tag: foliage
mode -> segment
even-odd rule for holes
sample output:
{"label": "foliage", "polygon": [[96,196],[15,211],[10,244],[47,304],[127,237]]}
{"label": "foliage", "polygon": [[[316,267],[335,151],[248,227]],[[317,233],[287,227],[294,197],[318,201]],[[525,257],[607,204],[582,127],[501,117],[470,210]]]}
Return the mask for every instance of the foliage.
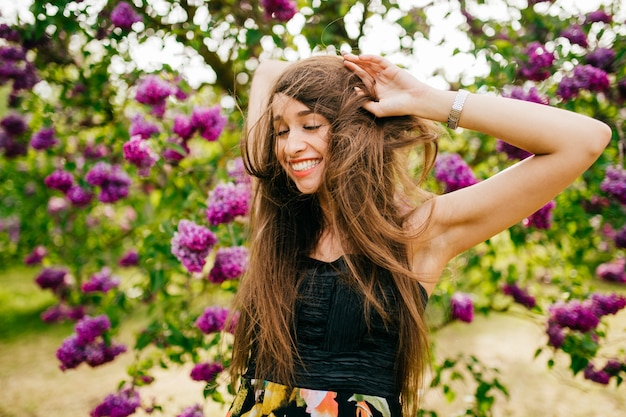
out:
{"label": "foliage", "polygon": [[[36,283],[56,300],[41,316],[47,322],[76,321],[75,332],[61,347],[58,356],[64,369],[106,363],[122,352],[114,341],[116,330],[139,309],[147,311],[147,322],[132,348],[137,358],[116,396],[104,400],[91,415],[111,415],[113,403],[126,401],[130,414],[138,407],[141,387],[153,381],[153,369],[194,363],[191,378],[206,381],[205,399],[228,402],[221,370],[227,366],[230,336],[223,319],[230,296],[237,290],[237,279],[245,267],[246,214],[249,189],[237,157],[249,82],[260,58],[297,59],[315,52],[335,53],[340,49],[380,52],[371,43],[381,25],[399,41],[379,48],[411,70],[425,41],[447,47],[437,29],[439,21],[467,37],[453,53],[472,62],[468,69],[455,76],[440,64],[428,76],[457,88],[552,104],[603,120],[613,128],[613,141],[595,165],[545,209],[456,259],[430,302],[432,331],[456,320],[449,303],[461,294],[472,302],[463,317],[526,306],[528,315],[546,322],[546,350],[553,353],[550,366],[565,352],[573,373],[602,384],[621,383],[626,373],[624,350],[608,357],[603,351],[610,330],[602,318],[624,308],[623,296],[599,296],[593,281],[603,279],[616,287],[626,282],[624,267],[626,176],[623,170],[626,86],[626,9],[617,2],[603,1],[598,9],[579,9],[564,1],[499,1],[506,13],[494,15],[491,2],[422,0],[410,5],[392,0],[267,2],[138,0],[133,2],[82,0],[34,1],[23,15],[0,26],[0,266],[41,265]],[[442,143],[445,159],[453,155],[454,164],[439,162],[440,173],[427,184],[434,190],[446,192],[446,178],[469,178],[467,185],[496,173],[526,155],[484,135],[461,131]],[[498,391],[506,397],[507,389],[472,356],[437,362],[431,388],[455,396],[444,378],[470,377],[478,384],[466,415],[489,416]],[[152,52],[176,59],[147,59],[137,51],[152,46]],[[579,320],[591,316],[592,326],[581,326]],[[89,340],[79,340],[86,328],[91,331]],[[437,415],[435,411],[423,410],[423,415]],[[200,79],[189,68],[199,68]],[[97,318],[107,316],[107,326]]]}

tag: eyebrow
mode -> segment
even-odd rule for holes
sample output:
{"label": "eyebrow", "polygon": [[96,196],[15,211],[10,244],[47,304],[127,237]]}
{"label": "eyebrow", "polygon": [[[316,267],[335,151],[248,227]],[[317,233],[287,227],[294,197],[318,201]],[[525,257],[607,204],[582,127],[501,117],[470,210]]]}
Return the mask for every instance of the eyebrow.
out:
{"label": "eyebrow", "polygon": [[[305,116],[316,113],[315,111],[308,109],[307,110],[303,110],[298,112],[296,115],[299,117]],[[278,121],[282,119],[282,117],[280,114],[273,116],[273,121]]]}

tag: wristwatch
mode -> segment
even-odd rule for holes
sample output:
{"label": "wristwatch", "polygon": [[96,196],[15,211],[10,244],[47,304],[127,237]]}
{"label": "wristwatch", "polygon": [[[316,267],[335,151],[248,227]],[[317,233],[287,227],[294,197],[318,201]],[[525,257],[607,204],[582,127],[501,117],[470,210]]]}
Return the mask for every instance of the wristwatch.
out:
{"label": "wristwatch", "polygon": [[459,90],[456,96],[451,109],[450,113],[448,117],[447,124],[448,128],[453,130],[457,128],[458,123],[464,104],[466,100],[469,95],[469,92],[465,90]]}

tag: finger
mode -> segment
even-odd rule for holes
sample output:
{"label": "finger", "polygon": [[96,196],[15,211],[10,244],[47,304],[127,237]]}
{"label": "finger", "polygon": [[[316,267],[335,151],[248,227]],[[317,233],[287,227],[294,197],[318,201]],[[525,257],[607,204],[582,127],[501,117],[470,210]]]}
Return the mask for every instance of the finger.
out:
{"label": "finger", "polygon": [[358,65],[353,62],[347,60],[344,61],[344,65],[362,80],[368,89],[372,87],[375,83],[374,76],[365,69]]}
{"label": "finger", "polygon": [[362,105],[363,108],[374,115],[378,117],[382,116],[382,110],[381,110],[379,102],[373,101],[368,101]]}

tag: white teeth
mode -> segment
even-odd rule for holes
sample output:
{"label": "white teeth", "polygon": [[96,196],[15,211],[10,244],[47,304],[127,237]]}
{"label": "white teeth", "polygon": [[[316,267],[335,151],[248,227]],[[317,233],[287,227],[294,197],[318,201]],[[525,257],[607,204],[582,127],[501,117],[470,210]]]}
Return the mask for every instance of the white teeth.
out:
{"label": "white teeth", "polygon": [[294,171],[302,171],[310,169],[316,166],[320,163],[320,160],[308,160],[304,161],[295,163],[292,163],[291,166]]}

